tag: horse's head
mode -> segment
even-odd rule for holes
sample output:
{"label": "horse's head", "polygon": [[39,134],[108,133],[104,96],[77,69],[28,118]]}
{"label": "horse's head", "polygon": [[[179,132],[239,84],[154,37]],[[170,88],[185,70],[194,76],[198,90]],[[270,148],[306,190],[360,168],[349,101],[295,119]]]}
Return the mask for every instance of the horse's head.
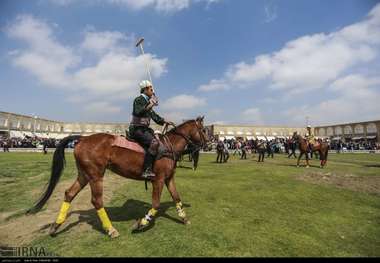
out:
{"label": "horse's head", "polygon": [[204,126],[204,116],[198,116],[194,122],[194,124],[195,126],[190,134],[190,136],[191,140],[197,144],[199,144],[202,148],[207,145],[207,143],[209,140],[208,136],[206,134],[206,130]]}
{"label": "horse's head", "polygon": [[203,124],[204,116],[200,117],[198,117],[194,120],[189,120],[178,126],[172,130],[172,132],[183,137],[187,142],[189,144],[193,144],[198,146],[202,148],[206,146],[209,140],[206,134],[206,131]]}
{"label": "horse's head", "polygon": [[293,141],[298,141],[299,137],[300,136],[296,133],[298,132],[294,132],[292,138]]}

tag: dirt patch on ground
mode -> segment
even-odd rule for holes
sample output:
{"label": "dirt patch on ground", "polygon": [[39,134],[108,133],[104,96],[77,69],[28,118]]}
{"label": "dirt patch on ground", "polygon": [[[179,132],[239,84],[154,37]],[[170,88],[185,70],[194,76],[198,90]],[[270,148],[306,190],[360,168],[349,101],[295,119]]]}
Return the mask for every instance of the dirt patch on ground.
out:
{"label": "dirt patch on ground", "polygon": [[[45,209],[34,215],[23,215],[12,219],[6,220],[9,216],[16,213],[20,213],[20,211],[9,212],[5,213],[0,213],[0,245],[13,246],[20,246],[29,244],[33,240],[44,235],[48,235],[49,225],[55,221],[64,197],[64,191],[71,186],[74,180],[66,180],[68,181],[63,181],[58,184],[53,194],[45,206]],[[79,220],[80,214],[78,211],[87,211],[94,208],[91,203],[91,194],[90,187],[87,185],[78,195],[73,201],[68,217],[62,228],[70,224],[75,224],[75,231],[85,231],[90,229],[93,227],[86,222],[84,222]],[[106,174],[104,181],[104,199],[105,205],[112,197],[113,192],[124,185],[128,182],[125,178],[114,174]],[[96,214],[94,210],[94,220],[96,220]]]}
{"label": "dirt patch on ground", "polygon": [[330,173],[316,172],[311,172],[298,176],[297,175],[297,179],[305,181],[316,184],[333,185],[339,188],[343,188],[361,192],[371,193],[375,194],[380,195],[380,176],[359,176],[352,174],[347,174],[341,175],[334,173],[328,172]]}

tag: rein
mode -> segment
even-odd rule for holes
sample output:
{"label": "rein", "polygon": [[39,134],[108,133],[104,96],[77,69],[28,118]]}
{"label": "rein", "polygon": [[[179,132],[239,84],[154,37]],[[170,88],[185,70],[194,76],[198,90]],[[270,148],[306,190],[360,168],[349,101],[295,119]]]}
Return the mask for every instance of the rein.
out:
{"label": "rein", "polygon": [[[192,152],[195,152],[201,149],[202,147],[202,142],[201,144],[195,143],[187,136],[177,131],[177,126],[173,125],[175,124],[170,124],[174,127],[169,132],[173,134],[181,137],[186,141],[186,145],[189,146],[195,146],[195,150]],[[167,133],[167,129],[168,125],[165,125],[163,129],[163,133],[162,135],[168,145],[170,145],[170,149],[173,154],[174,161],[175,159],[176,161],[175,155],[177,154],[179,157],[181,153],[181,152],[176,153],[173,146],[172,142],[169,139],[166,133]],[[201,128],[199,127],[197,122],[195,121],[197,128],[198,131],[200,135],[201,139],[203,139],[203,138],[200,132]]]}
{"label": "rein", "polygon": [[[174,161],[178,161],[177,160],[182,152],[176,152],[174,149],[173,144],[168,137],[167,133],[167,129],[169,125],[169,124],[165,123],[162,130],[162,134],[160,135],[164,142],[164,143],[169,150],[169,154],[170,152]],[[203,146],[201,145],[203,144],[199,145],[191,141],[192,140],[185,135],[181,133],[176,130],[178,128],[174,124],[170,124],[174,127],[173,129],[169,131],[169,132],[182,137],[183,138],[184,138],[187,144],[185,145],[194,145],[200,149]],[[195,122],[199,132],[201,139],[205,140],[204,139],[200,133],[200,129],[196,121]],[[147,180],[145,180],[145,188],[147,191]]]}
{"label": "rein", "polygon": [[202,149],[202,145],[201,144],[197,144],[193,142],[187,137],[181,133],[180,133],[176,131],[173,132],[175,133],[173,134],[178,135],[185,139],[187,143],[187,146],[189,146],[193,148],[192,152],[191,150],[190,153],[192,156],[193,154],[201,149]]}

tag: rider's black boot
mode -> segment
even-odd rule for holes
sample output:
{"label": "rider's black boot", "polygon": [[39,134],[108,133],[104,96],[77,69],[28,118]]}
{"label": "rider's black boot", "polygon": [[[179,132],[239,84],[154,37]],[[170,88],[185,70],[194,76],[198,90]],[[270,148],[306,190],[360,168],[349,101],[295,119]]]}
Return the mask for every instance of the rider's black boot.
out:
{"label": "rider's black boot", "polygon": [[144,165],[143,170],[144,170],[143,175],[144,178],[150,178],[155,177],[155,175],[152,170],[153,162],[155,158],[156,157],[148,152],[145,153],[144,161]]}

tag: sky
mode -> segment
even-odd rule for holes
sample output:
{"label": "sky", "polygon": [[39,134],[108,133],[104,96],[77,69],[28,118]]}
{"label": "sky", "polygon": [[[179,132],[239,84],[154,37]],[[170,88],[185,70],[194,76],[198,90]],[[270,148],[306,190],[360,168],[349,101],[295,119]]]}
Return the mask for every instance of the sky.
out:
{"label": "sky", "polygon": [[[149,64],[159,104],[154,110],[166,119],[177,123],[203,115],[207,124],[232,124],[286,126],[322,125],[380,119],[380,2],[373,0],[315,0],[311,1],[291,0],[78,0],[0,0],[0,110],[54,120],[74,122],[130,122],[133,99],[139,95],[139,82],[148,78],[146,68]],[[134,46],[138,37],[144,37],[145,56]]]}

